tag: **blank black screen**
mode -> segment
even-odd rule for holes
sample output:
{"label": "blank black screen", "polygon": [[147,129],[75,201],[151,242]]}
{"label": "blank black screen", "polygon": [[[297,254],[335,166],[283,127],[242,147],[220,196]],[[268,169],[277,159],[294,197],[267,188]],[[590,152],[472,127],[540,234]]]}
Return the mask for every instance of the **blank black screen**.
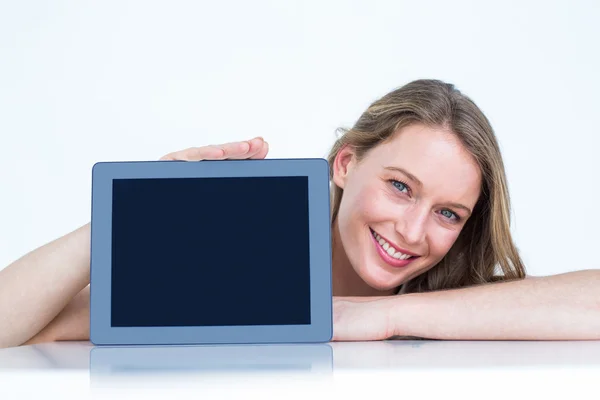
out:
{"label": "blank black screen", "polygon": [[111,325],[115,327],[269,325],[310,324],[309,241],[308,208],[308,176],[284,177],[125,179],[113,179]]}

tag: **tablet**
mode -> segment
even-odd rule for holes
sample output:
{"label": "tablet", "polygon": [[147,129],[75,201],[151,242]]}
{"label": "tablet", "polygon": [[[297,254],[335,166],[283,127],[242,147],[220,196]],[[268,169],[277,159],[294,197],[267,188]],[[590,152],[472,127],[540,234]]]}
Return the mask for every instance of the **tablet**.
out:
{"label": "tablet", "polygon": [[332,304],[329,169],[326,159],[283,159],[195,161],[101,162],[93,166],[92,177],[90,340],[97,345],[256,343],[301,343],[330,341],[332,336]]}

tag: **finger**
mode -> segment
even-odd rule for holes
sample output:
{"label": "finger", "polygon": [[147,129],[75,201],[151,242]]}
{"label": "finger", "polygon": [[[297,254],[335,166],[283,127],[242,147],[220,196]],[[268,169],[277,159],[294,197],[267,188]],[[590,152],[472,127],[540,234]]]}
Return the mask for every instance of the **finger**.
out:
{"label": "finger", "polygon": [[224,151],[215,146],[204,146],[202,147],[193,147],[186,149],[170,153],[160,158],[160,160],[170,160],[193,161],[199,161],[205,159],[220,159]]}
{"label": "finger", "polygon": [[164,160],[173,160],[172,155],[172,153],[169,153],[169,154],[162,156],[159,160],[163,161]]}
{"label": "finger", "polygon": [[194,147],[168,154],[160,159],[173,160],[193,161],[210,160],[222,160],[232,156],[233,155],[241,155],[247,153],[249,149],[249,144],[246,142],[232,142],[220,145],[211,145],[199,147]]}
{"label": "finger", "polygon": [[235,159],[265,158],[268,149],[268,145],[262,137],[257,137],[247,141],[242,141],[223,144],[198,147],[194,147],[183,150],[170,153],[160,158],[160,160],[180,160],[189,161],[212,160]]}
{"label": "finger", "polygon": [[227,158],[234,159],[249,159],[254,157],[258,152],[262,151],[264,143],[264,139],[261,137],[257,137],[245,142],[249,144],[249,149],[246,153],[237,155],[233,155]]}
{"label": "finger", "polygon": [[251,144],[247,141],[239,141],[237,142],[233,142],[214,146],[220,148],[223,152],[222,159],[230,159],[247,158],[248,154],[251,149]]}
{"label": "finger", "polygon": [[269,150],[269,146],[268,142],[264,141],[262,146],[255,154],[250,157],[252,159],[262,159],[266,158],[266,156]]}

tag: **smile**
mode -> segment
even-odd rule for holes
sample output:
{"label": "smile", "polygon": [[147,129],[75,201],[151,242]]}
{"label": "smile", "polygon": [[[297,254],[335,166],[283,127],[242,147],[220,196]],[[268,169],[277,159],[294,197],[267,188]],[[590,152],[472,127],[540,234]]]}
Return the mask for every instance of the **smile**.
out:
{"label": "smile", "polygon": [[408,254],[403,253],[397,250],[388,242],[384,239],[377,233],[371,229],[371,235],[377,251],[381,258],[388,264],[395,267],[403,267],[407,265],[419,257]]}

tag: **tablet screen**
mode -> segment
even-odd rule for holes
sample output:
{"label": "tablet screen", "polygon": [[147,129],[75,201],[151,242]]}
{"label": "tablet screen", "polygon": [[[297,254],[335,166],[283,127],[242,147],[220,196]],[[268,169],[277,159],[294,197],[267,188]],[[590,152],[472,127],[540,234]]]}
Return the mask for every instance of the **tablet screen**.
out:
{"label": "tablet screen", "polygon": [[111,327],[219,326],[248,325],[294,325],[311,323],[310,302],[309,224],[308,177],[302,176],[266,177],[113,179]]}

